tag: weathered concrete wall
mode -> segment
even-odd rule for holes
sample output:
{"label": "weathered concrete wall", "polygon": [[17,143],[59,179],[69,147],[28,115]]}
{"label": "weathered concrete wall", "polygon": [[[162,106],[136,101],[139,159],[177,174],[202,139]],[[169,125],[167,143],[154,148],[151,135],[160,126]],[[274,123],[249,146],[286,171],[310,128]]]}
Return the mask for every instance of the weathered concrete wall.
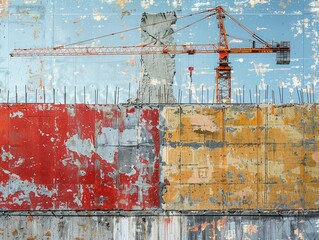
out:
{"label": "weathered concrete wall", "polygon": [[188,105],[157,107],[78,105],[23,104],[25,105],[0,105],[0,146],[1,166],[0,205],[3,209],[14,210],[41,210],[48,209],[89,210],[93,209],[108,210],[120,209],[129,210],[151,209],[180,210],[259,210],[318,209],[319,200],[318,169],[319,155],[317,105],[265,106],[257,107],[252,105],[212,106]]}
{"label": "weathered concrete wall", "polygon": [[55,239],[59,238],[100,239],[104,236],[111,239],[164,239],[318,239],[318,212],[319,193],[318,176],[319,149],[317,136],[319,123],[317,105],[262,106],[250,105],[220,105],[216,106],[194,105],[146,106],[97,105],[3,104],[0,108],[0,206],[3,212],[0,222],[0,238],[9,239]]}
{"label": "weathered concrete wall", "polygon": [[223,107],[194,106],[187,106],[165,107],[162,113],[165,119],[165,126],[163,154],[163,173],[168,184],[166,187],[167,191],[164,195],[165,209],[205,210],[209,209],[222,210],[246,209],[265,210],[294,209],[318,209],[319,204],[318,165],[319,160],[318,121],[318,106],[312,105],[268,106],[255,106],[235,105]]}
{"label": "weathered concrete wall", "polygon": [[159,118],[159,110],[146,107],[142,108],[114,106],[70,105],[32,104],[28,105],[0,105],[0,155],[1,159],[0,196],[0,208],[11,210],[38,210],[53,209],[90,210],[95,209],[108,210],[120,209],[133,210],[159,208],[160,204],[159,167],[159,150],[160,144],[158,124]]}
{"label": "weathered concrete wall", "polygon": [[0,217],[0,239],[28,239],[33,240],[44,239],[48,240],[59,239],[75,239],[80,240],[89,239],[93,240],[106,239],[136,239],[140,240],[149,239],[169,240],[173,239],[177,240],[181,239],[219,239],[223,240],[242,239],[249,239],[254,240],[261,239],[265,240],[282,239],[318,239],[318,217],[284,217],[246,216],[121,216],[86,216],[81,217],[77,216],[52,217],[44,216],[12,216],[10,217]]}

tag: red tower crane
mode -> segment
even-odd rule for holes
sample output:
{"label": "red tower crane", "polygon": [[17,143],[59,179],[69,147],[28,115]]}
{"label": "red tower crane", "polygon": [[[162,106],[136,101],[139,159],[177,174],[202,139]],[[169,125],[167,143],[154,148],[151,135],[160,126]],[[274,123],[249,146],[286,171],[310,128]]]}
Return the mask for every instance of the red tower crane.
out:
{"label": "red tower crane", "polygon": [[[215,68],[216,72],[216,103],[231,103],[231,67],[229,64],[229,54],[240,54],[263,53],[276,53],[276,64],[290,64],[290,41],[285,41],[270,43],[265,41],[253,32],[239,22],[222,8],[220,5],[218,7],[206,10],[200,13],[211,12],[205,18],[215,15],[217,20],[219,32],[219,37],[218,44],[193,44],[171,45],[156,45],[146,44],[134,46],[120,46],[110,47],[106,46],[90,47],[86,46],[80,47],[74,47],[60,46],[52,48],[44,48],[14,49],[10,57],[22,57],[45,56],[81,56],[104,55],[134,55],[157,54],[187,54],[218,53],[219,57],[218,66]],[[224,22],[225,16],[227,16],[253,37],[252,47],[248,48],[229,48],[226,30]],[[260,43],[262,47],[256,47],[256,42]],[[195,15],[194,13],[187,16]],[[107,36],[114,35],[114,33]]]}

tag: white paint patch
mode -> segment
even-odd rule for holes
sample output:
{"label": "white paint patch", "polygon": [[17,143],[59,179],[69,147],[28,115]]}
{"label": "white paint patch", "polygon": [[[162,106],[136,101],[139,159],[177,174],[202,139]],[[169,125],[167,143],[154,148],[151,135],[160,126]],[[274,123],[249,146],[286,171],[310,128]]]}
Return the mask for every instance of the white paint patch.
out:
{"label": "white paint patch", "polygon": [[293,86],[296,87],[300,87],[301,85],[301,81],[300,76],[298,76],[294,74],[292,77]]}
{"label": "white paint patch", "polygon": [[268,28],[262,27],[257,27],[256,29],[257,31],[264,30],[268,30]]}
{"label": "white paint patch", "polygon": [[10,176],[11,178],[16,179],[20,179],[20,175],[19,177],[18,175],[13,173],[8,170],[2,169],[4,173]]}
{"label": "white paint patch", "polygon": [[155,4],[155,0],[141,0],[141,7],[145,9],[151,8],[149,7]]}
{"label": "white paint patch", "polygon": [[260,4],[268,4],[271,2],[268,0],[249,0],[249,3],[252,9],[253,8],[255,7],[255,5]]}
{"label": "white paint patch", "polygon": [[269,68],[270,64],[257,63],[251,62],[254,66],[254,69],[257,75],[261,75],[264,76],[266,72],[270,71],[269,70]]}
{"label": "white paint patch", "polygon": [[82,201],[81,201],[83,197],[83,191],[84,193],[83,188],[83,187],[84,186],[80,185],[78,191],[78,192],[73,195],[74,197],[74,201],[72,202],[76,203],[80,208],[82,205]]}
{"label": "white paint patch", "polygon": [[310,10],[312,13],[317,13],[315,14],[319,15],[319,1],[314,1],[310,3],[309,2]]}
{"label": "white paint patch", "polygon": [[24,158],[19,158],[17,162],[16,162],[14,167],[18,167],[22,165],[25,160]]}
{"label": "white paint patch", "polygon": [[241,62],[241,63],[245,61],[244,60],[243,58],[238,58],[240,59],[237,59],[234,61]]}
{"label": "white paint patch", "polygon": [[19,111],[16,111],[18,112],[10,113],[10,117],[13,118],[17,117],[21,118],[25,115],[21,112]]}
{"label": "white paint patch", "polygon": [[150,83],[150,84],[155,86],[156,85],[162,84],[164,81],[163,79],[153,78],[151,78]]}
{"label": "white paint patch", "polygon": [[208,1],[204,1],[206,2],[198,2],[194,3],[194,7],[198,7],[196,8],[206,6],[211,6],[211,3]]}
{"label": "white paint patch", "polygon": [[107,20],[107,16],[103,15],[99,10],[100,9],[94,9],[93,12],[93,18],[94,20],[100,22],[98,21]]}
{"label": "white paint patch", "polygon": [[2,152],[0,156],[1,156],[2,161],[12,160],[13,159],[13,155],[9,152],[5,151],[4,147],[1,147]]}
{"label": "white paint patch", "polygon": [[[10,179],[5,185],[0,185],[0,191],[2,195],[2,199],[5,200],[9,197],[19,192],[19,197],[17,198],[13,198],[13,203],[21,205],[23,202],[27,202],[31,203],[30,200],[30,194],[33,193],[37,198],[41,195],[52,197],[53,194],[56,194],[56,189],[50,190],[45,186],[43,185],[38,185],[25,180],[24,181],[17,178],[14,179]],[[12,177],[12,173],[7,173],[11,175]]]}
{"label": "white paint patch", "polygon": [[113,163],[114,161],[114,156],[117,151],[118,153],[118,149],[117,147],[119,143],[119,131],[118,129],[108,128],[102,128],[102,132],[97,137],[97,146],[95,151],[101,158],[105,160],[109,163]]}
{"label": "white paint patch", "polygon": [[228,42],[230,43],[242,43],[243,41],[239,39],[233,39]]}
{"label": "white paint patch", "polygon": [[91,139],[83,139],[83,140],[77,135],[79,134],[75,134],[65,142],[66,147],[71,151],[75,152],[81,156],[82,155],[89,157],[92,157],[92,152],[94,151],[94,147],[92,142]]}
{"label": "white paint patch", "polygon": [[38,2],[38,0],[24,0],[24,3],[27,4],[33,4]]}
{"label": "white paint patch", "polygon": [[68,113],[69,116],[74,117],[75,115],[75,109],[72,107],[70,107],[67,109]]}

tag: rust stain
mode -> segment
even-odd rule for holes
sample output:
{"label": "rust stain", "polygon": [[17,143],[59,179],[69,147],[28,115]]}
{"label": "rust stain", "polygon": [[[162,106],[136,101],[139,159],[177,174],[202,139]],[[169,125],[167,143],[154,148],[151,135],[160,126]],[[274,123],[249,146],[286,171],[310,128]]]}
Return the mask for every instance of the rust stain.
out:
{"label": "rust stain", "polygon": [[14,237],[18,235],[18,232],[16,228],[12,233],[12,234]]}
{"label": "rust stain", "polygon": [[35,29],[33,35],[34,40],[36,41],[39,37],[39,33],[40,29]]}

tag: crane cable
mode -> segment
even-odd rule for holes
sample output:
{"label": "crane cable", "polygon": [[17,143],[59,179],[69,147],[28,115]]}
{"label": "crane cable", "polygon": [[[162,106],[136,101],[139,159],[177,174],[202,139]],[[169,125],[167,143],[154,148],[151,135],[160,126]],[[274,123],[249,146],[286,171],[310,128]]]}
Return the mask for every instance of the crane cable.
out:
{"label": "crane cable", "polygon": [[236,23],[243,29],[259,42],[267,47],[271,47],[271,44],[270,44],[257,35],[252,31],[246,27],[237,20],[227,12],[223,9],[224,14],[226,15]]}
{"label": "crane cable", "polygon": [[146,46],[156,43],[156,42],[165,38],[176,33],[185,29],[199,22],[216,14],[217,13],[214,13],[210,14],[199,19],[183,27],[178,29],[175,31],[169,33],[159,38],[158,38],[155,40],[148,43],[142,44],[142,46]]}
{"label": "crane cable", "polygon": [[254,40],[246,38],[244,38],[232,35],[228,34],[226,34],[227,36],[232,38],[245,41],[251,42],[255,41]]}
{"label": "crane cable", "polygon": [[161,21],[149,24],[146,25],[142,27],[142,26],[135,27],[128,29],[112,33],[96,37],[84,40],[71,43],[62,46],[58,46],[55,48],[65,47],[79,44],[91,41],[98,39],[116,35],[131,31],[139,29],[150,26],[154,26],[159,24],[171,21],[176,21],[176,20],[185,18],[201,14],[214,11],[217,8],[209,8],[211,9],[206,9],[206,10],[195,13],[182,16],[174,18],[168,19]]}

